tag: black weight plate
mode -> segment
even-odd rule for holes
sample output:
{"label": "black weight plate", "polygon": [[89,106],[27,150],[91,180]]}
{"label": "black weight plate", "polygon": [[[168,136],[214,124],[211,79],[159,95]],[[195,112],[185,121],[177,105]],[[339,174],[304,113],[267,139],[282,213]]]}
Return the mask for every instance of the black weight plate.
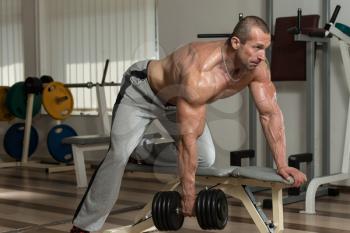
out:
{"label": "black weight plate", "polygon": [[167,191],[165,197],[166,201],[164,202],[163,215],[164,216],[166,229],[167,231],[172,230],[171,226],[170,211],[172,203],[173,201],[174,203],[174,197],[173,199],[172,193],[171,191]]}
{"label": "black weight plate", "polygon": [[227,199],[224,192],[220,190],[219,190],[217,198],[218,208],[217,217],[218,215],[217,221],[218,219],[218,229],[222,229],[226,226],[228,219],[228,206]]}
{"label": "black weight plate", "polygon": [[201,213],[200,213],[202,216],[203,225],[202,229],[208,229],[208,225],[206,213],[207,211],[206,205],[207,201],[207,192],[208,191],[204,190],[202,195],[201,206]]}
{"label": "black weight plate", "polygon": [[213,197],[214,192],[213,191],[215,190],[207,190],[206,193],[207,198],[206,199],[206,204],[205,202],[206,209],[205,213],[207,225],[208,229],[213,229],[214,227],[213,223],[213,219],[215,216],[216,215],[212,216],[212,210],[211,205]]}
{"label": "black weight plate", "polygon": [[41,93],[43,88],[42,83],[40,79],[36,77],[27,77],[24,83],[24,87],[26,94],[39,94]]}
{"label": "black weight plate", "polygon": [[152,212],[151,210],[152,215],[152,219],[154,224],[157,229],[159,229],[160,226],[159,221],[160,223],[159,217],[160,219],[160,214],[157,212],[158,208],[159,199],[160,195],[161,192],[157,192],[154,196],[153,198],[152,205]]}
{"label": "black weight plate", "polygon": [[201,190],[198,194],[196,199],[195,206],[196,207],[195,209],[197,221],[200,227],[203,229],[204,223],[203,215],[202,212],[203,212],[202,208],[203,194],[205,190]]}
{"label": "black weight plate", "polygon": [[218,190],[214,189],[212,193],[211,208],[212,224],[212,229],[218,229],[218,222],[219,222],[217,214],[218,203],[217,200],[218,194]]}
{"label": "black weight plate", "polygon": [[181,197],[179,193],[175,191],[173,191],[169,193],[169,198],[172,200],[169,203],[167,211],[168,221],[169,230],[175,231],[181,228],[183,224],[184,220],[184,217],[182,213],[178,212],[178,211],[181,207]]}
{"label": "black weight plate", "polygon": [[163,198],[161,199],[162,201],[160,207],[161,219],[161,224],[163,227],[164,228],[160,230],[167,231],[169,230],[168,221],[169,216],[167,214],[167,208],[171,201],[171,199],[169,197],[169,192],[167,191],[165,192],[163,192],[162,195]]}
{"label": "black weight plate", "polygon": [[158,214],[158,218],[159,222],[158,223],[158,227],[157,229],[161,231],[164,231],[165,228],[164,223],[164,217],[162,215],[162,208],[164,197],[164,192],[160,192],[160,194],[157,202],[156,209],[156,213]]}

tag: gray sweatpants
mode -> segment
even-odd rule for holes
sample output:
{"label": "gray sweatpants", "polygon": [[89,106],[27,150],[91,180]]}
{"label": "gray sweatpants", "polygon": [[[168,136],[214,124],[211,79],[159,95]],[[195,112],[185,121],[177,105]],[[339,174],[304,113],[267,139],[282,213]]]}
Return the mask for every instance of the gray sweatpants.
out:
{"label": "gray sweatpants", "polygon": [[[126,71],[123,77],[122,85],[113,110],[110,147],[104,159],[101,163],[91,179],[85,194],[76,211],[73,221],[74,225],[88,231],[95,231],[100,229],[103,225],[109,213],[117,200],[125,167],[131,155],[136,147],[148,146],[141,143],[146,128],[150,125],[153,120],[158,119],[171,136],[174,138],[175,142],[170,144],[157,154],[153,153],[148,154],[148,159],[143,155],[143,160],[150,161],[157,165],[176,166],[177,156],[176,142],[178,138],[178,131],[176,123],[176,106],[165,106],[153,92],[149,85],[147,77],[147,66],[149,61],[142,61],[134,64]],[[215,149],[208,126],[206,125],[203,133],[197,141],[198,153],[198,166],[205,167],[209,167],[214,163],[215,157]],[[151,151],[157,151],[153,147]]]}

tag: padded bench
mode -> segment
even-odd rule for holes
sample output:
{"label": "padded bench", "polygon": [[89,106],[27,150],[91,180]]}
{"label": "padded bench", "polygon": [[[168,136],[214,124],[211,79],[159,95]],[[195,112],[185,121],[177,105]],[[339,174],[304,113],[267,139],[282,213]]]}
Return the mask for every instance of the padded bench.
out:
{"label": "padded bench", "polygon": [[[219,169],[212,167],[208,168],[198,168],[196,175],[196,183],[200,185],[209,186],[215,185],[215,188],[221,189],[225,194],[236,198],[240,200],[248,212],[260,232],[283,232],[284,228],[283,215],[283,204],[282,189],[292,186],[293,180],[285,180],[277,174],[275,169],[260,167],[232,167],[225,169]],[[132,225],[105,230],[104,233],[135,233],[155,230],[151,216],[152,199],[150,200],[143,209],[138,212]],[[148,173],[161,173],[174,175],[174,179],[166,184],[162,191],[176,190],[180,184],[179,180],[176,176],[176,167],[161,167],[135,164],[129,163],[126,167],[125,174],[129,175],[137,174],[143,177]],[[270,188],[272,197],[272,211],[273,217],[272,221],[268,219],[256,201],[253,194],[250,190],[249,186]]]}
{"label": "padded bench", "polygon": [[[110,140],[110,136],[104,135],[85,135],[81,136],[77,136],[67,137],[62,139],[62,143],[66,144],[70,144],[72,147],[73,158],[77,184],[77,188],[83,188],[87,187],[88,182],[87,181],[86,168],[85,163],[84,152],[91,151],[106,150],[109,148]],[[156,143],[162,143],[170,141],[163,138],[161,134],[157,133],[150,133],[145,135],[144,134],[144,138],[149,139],[154,139],[153,142]]]}
{"label": "padded bench", "polygon": [[62,139],[62,143],[66,144],[70,144],[72,147],[73,158],[77,184],[79,188],[87,187],[87,183],[86,168],[85,163],[84,152],[90,151],[105,150],[109,149],[110,137],[106,135],[85,135],[83,136],[77,136],[67,137]]}

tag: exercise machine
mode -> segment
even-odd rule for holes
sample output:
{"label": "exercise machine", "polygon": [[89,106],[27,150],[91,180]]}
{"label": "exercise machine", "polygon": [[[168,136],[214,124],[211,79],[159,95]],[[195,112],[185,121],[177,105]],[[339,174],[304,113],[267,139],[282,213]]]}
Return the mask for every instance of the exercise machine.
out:
{"label": "exercise machine", "polygon": [[[349,165],[349,156],[350,150],[349,146],[350,136],[350,100],[348,105],[346,125],[345,136],[341,169],[340,173],[325,176],[317,177],[313,178],[310,182],[307,189],[306,193],[305,206],[305,210],[301,213],[311,214],[315,214],[315,200],[318,188],[322,185],[327,184],[334,182],[346,180],[350,178]],[[336,17],[340,9],[340,6],[337,6],[329,23],[326,25],[324,35],[327,36],[333,36],[338,39],[338,42],[344,67],[347,90],[350,94],[350,67],[348,66],[350,63],[350,57],[349,53],[350,43],[350,27],[340,23],[335,22]]]}

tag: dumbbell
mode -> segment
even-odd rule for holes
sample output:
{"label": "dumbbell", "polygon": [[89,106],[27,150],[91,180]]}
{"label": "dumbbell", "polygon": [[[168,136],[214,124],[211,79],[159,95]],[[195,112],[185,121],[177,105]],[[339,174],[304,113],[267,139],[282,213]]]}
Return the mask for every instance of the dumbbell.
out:
{"label": "dumbbell", "polygon": [[[216,189],[200,190],[195,202],[195,211],[198,223],[203,230],[221,230],[226,226],[228,218],[228,206],[226,197],[223,191]],[[181,211],[181,197],[179,193],[175,191],[166,191],[164,192],[157,192],[154,197],[152,203],[152,216],[153,222],[157,229],[161,231],[174,231],[179,229],[182,227],[184,220],[184,216]]]}

